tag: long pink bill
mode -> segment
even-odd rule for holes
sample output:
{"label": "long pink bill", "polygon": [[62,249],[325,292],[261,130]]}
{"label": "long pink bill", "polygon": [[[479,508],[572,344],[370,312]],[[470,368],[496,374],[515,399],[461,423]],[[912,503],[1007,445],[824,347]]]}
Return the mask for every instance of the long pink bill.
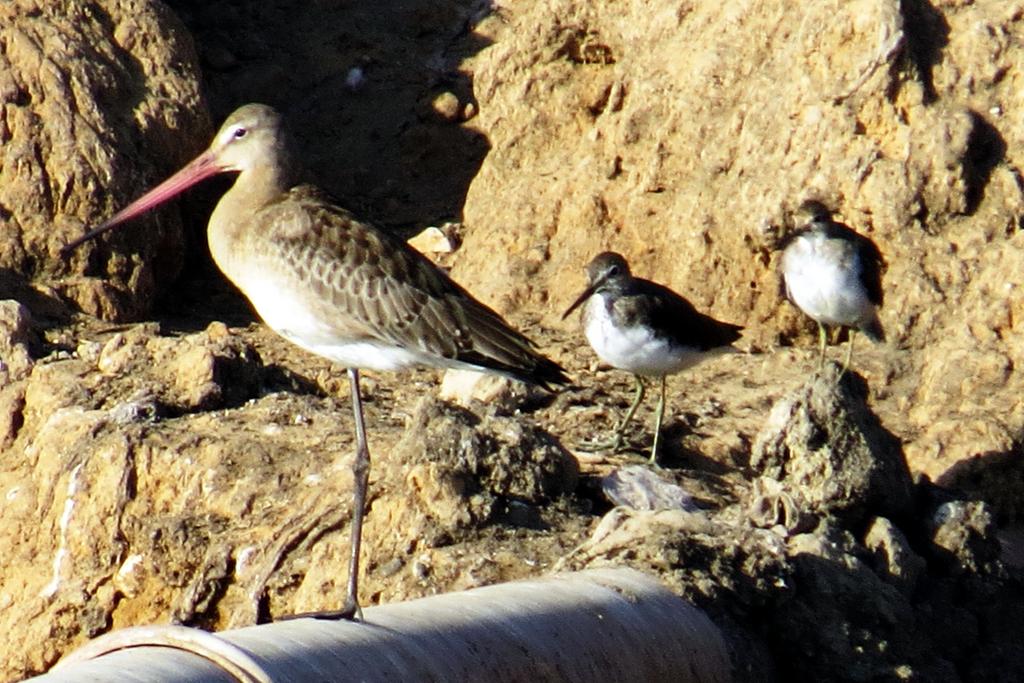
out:
{"label": "long pink bill", "polygon": [[207,178],[227,170],[218,160],[214,153],[206,151],[168,179],[133,202],[97,227],[69,243],[61,249],[61,254],[65,256],[82,244],[143,213]]}

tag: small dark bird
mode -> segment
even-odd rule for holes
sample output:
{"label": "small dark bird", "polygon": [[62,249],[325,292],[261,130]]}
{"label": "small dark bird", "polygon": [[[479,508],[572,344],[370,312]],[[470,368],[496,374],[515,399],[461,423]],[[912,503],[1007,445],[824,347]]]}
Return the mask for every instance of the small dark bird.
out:
{"label": "small dark bird", "polygon": [[632,275],[625,259],[619,253],[605,252],[595,257],[587,267],[589,285],[563,315],[564,319],[586,301],[583,317],[586,338],[598,356],[613,367],[633,373],[636,385],[635,397],[624,418],[616,429],[614,440],[608,444],[614,452],[621,446],[624,430],[645,396],[643,377],[660,378],[660,397],[656,413],[655,429],[650,461],[656,462],[665,403],[667,376],[693,366],[710,356],[731,350],[731,344],[740,337],[741,326],[719,321],[699,312],[683,297],[664,286]]}
{"label": "small dark bird", "polygon": [[358,589],[360,547],[370,462],[359,387],[359,369],[398,370],[414,366],[467,369],[498,374],[544,386],[569,382],[560,366],[537,352],[531,342],[405,242],[351,215],[316,188],[299,182],[304,175],[279,113],[266,105],[248,104],[230,114],[206,151],[184,168],[90,232],[65,247],[65,252],[152,208],[207,177],[226,172],[238,173],[235,183],[219,201],[209,221],[208,237],[211,253],[219,268],[245,295],[267,325],[292,343],[347,368],[350,381],[357,445],[353,468],[355,483],[348,589],[341,610],[307,615],[325,618],[351,618],[359,614]]}
{"label": "small dark bird", "polygon": [[826,325],[849,327],[848,349],[842,371],[848,370],[852,357],[855,330],[862,332],[875,343],[886,339],[877,312],[883,301],[881,278],[884,261],[878,248],[873,241],[832,218],[832,212],[819,201],[809,200],[802,203],[797,213],[799,229],[784,240],[781,267],[786,296],[790,301],[818,323],[820,354],[818,370],[824,365],[826,344]]}

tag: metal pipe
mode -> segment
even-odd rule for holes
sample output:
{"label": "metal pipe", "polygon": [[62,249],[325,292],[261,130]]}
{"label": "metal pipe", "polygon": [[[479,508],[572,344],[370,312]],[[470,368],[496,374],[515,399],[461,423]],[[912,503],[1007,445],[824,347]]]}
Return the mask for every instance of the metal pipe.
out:
{"label": "metal pipe", "polygon": [[548,681],[720,683],[731,680],[731,666],[722,634],[704,613],[672,593],[654,579],[635,570],[621,568],[592,570],[491,586],[365,609],[365,622],[295,619],[212,634],[184,627],[158,626],[130,628],[106,634],[66,657],[49,673],[31,680],[41,683],[72,682],[203,683],[341,681]]}

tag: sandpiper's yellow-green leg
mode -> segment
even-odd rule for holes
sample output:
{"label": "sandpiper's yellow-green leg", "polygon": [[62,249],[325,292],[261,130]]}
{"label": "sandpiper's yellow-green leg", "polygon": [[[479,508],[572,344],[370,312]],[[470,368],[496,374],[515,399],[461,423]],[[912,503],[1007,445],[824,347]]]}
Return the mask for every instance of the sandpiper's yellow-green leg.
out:
{"label": "sandpiper's yellow-green leg", "polygon": [[824,366],[826,358],[826,354],[827,334],[825,326],[820,322],[818,322],[819,338],[819,356],[818,371],[820,372]]}
{"label": "sandpiper's yellow-green leg", "polygon": [[846,373],[851,363],[854,343],[854,338],[856,333],[855,329],[851,328],[850,327],[848,335],[848,346],[845,360],[839,377]]}
{"label": "sandpiper's yellow-green leg", "polygon": [[651,464],[656,464],[658,449],[660,441],[660,432],[663,419],[666,395],[667,376],[662,376],[660,386],[660,395],[656,413],[655,426],[652,449],[650,457]]}
{"label": "sandpiper's yellow-green leg", "polygon": [[629,422],[634,417],[635,413],[645,396],[645,386],[639,375],[634,375],[636,391],[633,401],[624,417],[615,432],[614,444],[612,447],[613,452],[620,448],[625,430]]}
{"label": "sandpiper's yellow-green leg", "polygon": [[593,450],[611,450],[613,453],[618,451],[622,444],[624,431],[629,422],[632,418],[645,396],[645,387],[642,381],[638,375],[633,375],[636,388],[634,398],[624,417],[617,426],[611,439],[606,441],[592,442],[581,444],[581,448],[588,451]]}

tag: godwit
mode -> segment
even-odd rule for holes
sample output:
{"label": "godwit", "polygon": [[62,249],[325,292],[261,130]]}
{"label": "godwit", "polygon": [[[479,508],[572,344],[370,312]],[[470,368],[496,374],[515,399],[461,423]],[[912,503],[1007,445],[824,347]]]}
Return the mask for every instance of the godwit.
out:
{"label": "godwit", "polygon": [[246,295],[266,325],[294,344],[348,368],[357,445],[353,468],[355,478],[350,565],[346,598],[342,609],[309,615],[327,618],[351,618],[361,614],[358,599],[359,555],[370,460],[359,390],[359,369],[396,370],[418,365],[493,372],[547,387],[569,381],[559,365],[536,352],[531,342],[410,246],[341,209],[315,187],[300,183],[301,170],[280,116],[272,107],[249,103],[229,115],[207,150],[176,174],[67,247],[66,251],[144,212],[206,178],[226,171],[239,173],[233,185],[219,201],[208,223],[208,242],[217,267]]}
{"label": "godwit", "polygon": [[645,391],[642,377],[660,377],[660,396],[656,414],[655,429],[650,461],[656,462],[665,402],[667,376],[693,366],[712,354],[724,352],[740,335],[741,326],[719,321],[699,312],[684,298],[664,286],[632,275],[628,263],[619,253],[605,252],[595,257],[587,267],[589,285],[563,315],[563,320],[584,302],[588,302],[583,315],[586,338],[599,357],[611,366],[633,373],[636,387],[635,397],[625,416],[616,429],[613,441],[597,447],[609,447],[616,452],[621,445],[624,431],[643,398]]}
{"label": "godwit", "polygon": [[818,323],[820,352],[818,370],[825,362],[826,336],[825,325],[838,325],[850,328],[847,352],[841,375],[847,370],[851,362],[855,331],[861,331],[874,342],[884,341],[884,333],[876,311],[883,301],[881,274],[884,261],[875,242],[833,219],[831,211],[819,201],[809,200],[802,203],[797,213],[803,227],[784,239],[781,267],[787,299]]}

